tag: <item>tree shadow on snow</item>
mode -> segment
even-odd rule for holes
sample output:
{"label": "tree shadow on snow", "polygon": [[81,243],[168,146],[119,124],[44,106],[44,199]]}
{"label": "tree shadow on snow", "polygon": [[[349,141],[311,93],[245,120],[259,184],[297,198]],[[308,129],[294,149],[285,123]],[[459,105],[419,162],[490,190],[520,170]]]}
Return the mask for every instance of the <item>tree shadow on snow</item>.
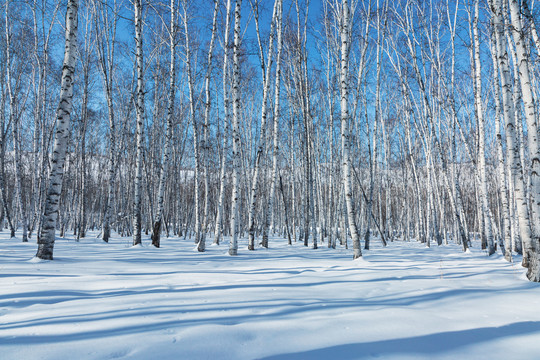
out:
{"label": "tree shadow on snow", "polygon": [[460,348],[485,342],[494,342],[509,337],[540,333],[540,322],[531,321],[513,323],[499,327],[487,327],[456,331],[452,331],[413,337],[340,345],[301,352],[280,354],[267,357],[260,360],[300,360],[333,359],[348,360],[378,357],[384,358],[390,356],[406,355],[438,356],[460,349]]}

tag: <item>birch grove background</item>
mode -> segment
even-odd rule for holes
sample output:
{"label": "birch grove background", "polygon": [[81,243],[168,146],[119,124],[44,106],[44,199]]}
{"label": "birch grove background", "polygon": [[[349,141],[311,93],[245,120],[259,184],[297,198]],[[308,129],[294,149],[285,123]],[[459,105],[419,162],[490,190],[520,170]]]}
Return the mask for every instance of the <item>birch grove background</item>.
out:
{"label": "birch grove background", "polygon": [[428,246],[456,242],[466,251],[474,239],[479,239],[488,256],[501,251],[509,262],[514,254],[522,254],[529,280],[540,282],[540,221],[539,68],[538,4],[533,0],[317,0],[205,0],[201,1],[107,0],[4,0],[2,7],[0,42],[0,228],[14,236],[16,229],[22,229],[22,241],[38,241],[40,259],[53,259],[54,232],[85,237],[88,230],[98,230],[104,242],[115,232],[133,238],[133,245],[151,237],[153,246],[160,247],[160,236],[176,235],[193,240],[201,253],[208,243],[229,242],[229,255],[236,255],[240,239],[246,239],[249,250],[271,246],[270,235],[316,247],[351,246],[357,259],[372,241],[419,241]]}

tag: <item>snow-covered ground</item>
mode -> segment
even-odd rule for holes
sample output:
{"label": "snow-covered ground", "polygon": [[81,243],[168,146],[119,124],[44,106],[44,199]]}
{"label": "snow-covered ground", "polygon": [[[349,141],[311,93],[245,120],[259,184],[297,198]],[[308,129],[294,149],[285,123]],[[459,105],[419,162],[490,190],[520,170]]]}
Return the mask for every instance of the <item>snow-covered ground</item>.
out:
{"label": "snow-covered ground", "polygon": [[361,261],[352,261],[351,250],[309,249],[298,244],[288,247],[283,240],[271,239],[270,248],[249,252],[242,241],[237,258],[226,255],[227,245],[209,246],[206,253],[196,253],[193,242],[179,239],[163,239],[163,248],[157,249],[150,246],[130,247],[130,239],[116,237],[107,245],[91,237],[78,243],[71,239],[58,239],[55,249],[55,260],[51,262],[32,262],[36,249],[35,243],[22,244],[4,231],[0,233],[0,359],[247,359],[540,359],[540,286],[527,281],[520,265],[505,262],[500,255],[488,258],[477,247],[465,255],[457,245],[427,248],[419,244],[395,242],[383,249],[377,242]]}

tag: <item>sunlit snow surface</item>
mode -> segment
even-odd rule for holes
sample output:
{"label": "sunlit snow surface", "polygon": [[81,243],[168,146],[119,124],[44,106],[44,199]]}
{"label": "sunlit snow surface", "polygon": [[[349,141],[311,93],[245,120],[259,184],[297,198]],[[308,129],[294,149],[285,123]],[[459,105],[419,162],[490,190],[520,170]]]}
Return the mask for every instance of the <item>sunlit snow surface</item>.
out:
{"label": "sunlit snow surface", "polygon": [[538,359],[540,355],[540,285],[528,282],[520,265],[507,263],[499,254],[489,258],[477,247],[465,255],[457,245],[427,248],[419,243],[393,242],[385,249],[375,242],[363,261],[352,261],[352,251],[340,248],[335,250],[305,248],[298,243],[289,248],[282,239],[270,238],[270,249],[247,250],[246,242],[241,240],[238,257],[227,256],[228,243],[207,247],[206,253],[195,252],[193,241],[175,238],[162,240],[161,249],[152,248],[147,237],[142,247],[131,248],[129,238],[113,237],[108,245],[92,236],[78,243],[71,239],[59,239],[56,244],[54,261],[34,261],[36,243],[20,243],[20,237],[12,240],[5,230],[0,235],[0,359],[376,359]]}

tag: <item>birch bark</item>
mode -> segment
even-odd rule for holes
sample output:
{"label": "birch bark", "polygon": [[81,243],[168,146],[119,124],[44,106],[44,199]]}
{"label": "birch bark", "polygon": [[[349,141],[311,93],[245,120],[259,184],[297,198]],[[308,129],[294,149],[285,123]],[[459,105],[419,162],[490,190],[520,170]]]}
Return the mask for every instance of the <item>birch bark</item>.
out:
{"label": "birch bark", "polygon": [[204,253],[205,249],[206,234],[208,219],[209,195],[209,178],[208,171],[209,145],[208,140],[209,122],[211,105],[210,86],[210,78],[212,67],[212,61],[217,25],[218,6],[219,2],[214,0],[214,7],[211,38],[210,41],[207,58],[207,69],[205,77],[205,105],[203,129],[203,137],[201,146],[205,163],[203,173],[205,192],[202,227],[197,246],[197,250]]}
{"label": "birch bark", "polygon": [[141,207],[142,193],[142,179],[143,141],[144,143],[143,132],[144,102],[144,85],[143,52],[142,23],[142,0],[134,0],[134,20],[135,24],[136,62],[137,86],[136,91],[136,143],[136,165],[134,186],[133,209],[133,245],[141,244],[141,225],[142,211]]}
{"label": "birch bark", "polygon": [[15,175],[15,186],[17,201],[21,219],[22,231],[22,242],[28,242],[28,224],[26,208],[26,204],[24,198],[24,192],[22,183],[21,144],[22,140],[20,136],[21,126],[21,115],[17,105],[15,95],[13,91],[11,68],[12,64],[11,59],[12,52],[11,47],[11,33],[9,7],[9,0],[5,5],[5,25],[6,47],[5,57],[6,65],[6,79],[9,102],[9,121],[12,125],[13,133],[14,161]]}
{"label": "birch bark", "polygon": [[480,181],[480,194],[483,222],[487,243],[488,255],[492,255],[495,251],[493,237],[492,221],[489,208],[487,191],[485,141],[485,122],[481,97],[482,91],[479,32],[478,26],[479,16],[479,0],[475,0],[474,7],[473,35],[474,47],[474,65],[475,97],[478,132],[479,150],[478,159],[478,165]]}
{"label": "birch bark", "polygon": [[228,84],[229,76],[228,62],[229,58],[229,49],[230,45],[229,40],[230,24],[231,0],[227,0],[226,11],[226,21],[224,39],[224,55],[222,71],[223,104],[224,114],[223,146],[223,152],[221,160],[220,183],[220,187],[214,234],[214,243],[219,244],[222,233],[222,228],[223,206],[225,191],[227,144],[227,134],[228,124],[230,120],[229,110],[230,106],[229,93],[229,88]]}
{"label": "birch bark", "polygon": [[[500,0],[491,0],[491,6],[495,33],[497,52],[497,59],[500,78],[500,85],[502,92],[503,113],[505,122],[505,126],[507,157],[509,163],[513,189],[517,210],[519,226],[519,234],[523,244],[532,244],[532,239],[531,228],[528,205],[525,195],[525,188],[522,165],[520,159],[519,148],[517,140],[516,128],[514,114],[514,105],[512,99],[512,85],[508,55],[506,48],[504,32],[504,28],[507,22],[507,16],[503,16],[503,5]],[[526,255],[524,251],[524,265],[527,265]]]}
{"label": "birch bark", "polygon": [[165,181],[167,177],[169,167],[172,133],[174,124],[173,120],[176,89],[176,39],[176,10],[175,6],[176,0],[171,0],[170,5],[171,13],[169,33],[170,60],[169,79],[169,91],[167,111],[166,132],[163,156],[160,169],[158,191],[158,204],[156,217],[153,226],[151,239],[154,246],[160,248],[160,240],[161,228],[163,220],[164,206]]}
{"label": "birch bark", "polygon": [[107,188],[102,225],[102,237],[103,241],[108,242],[111,230],[110,225],[113,217],[114,207],[114,192],[116,176],[116,167],[115,163],[116,153],[116,133],[115,116],[113,98],[113,85],[116,33],[118,18],[118,9],[116,1],[113,1],[113,19],[109,18],[108,8],[104,6],[101,2],[93,0],[96,37],[96,46],[98,57],[98,62],[101,74],[103,87],[105,91],[107,106],[109,126],[109,148],[107,170],[108,175]]}
{"label": "birch bark", "polygon": [[194,76],[191,61],[192,52],[191,51],[188,23],[188,12],[187,14],[188,1],[184,0],[183,9],[184,7],[184,14],[183,18],[185,41],[185,59],[188,87],[189,103],[190,121],[192,125],[193,133],[193,145],[195,162],[194,183],[194,210],[193,210],[195,218],[195,236],[194,243],[199,244],[201,233],[201,218],[200,203],[200,186],[201,160],[200,151],[199,128],[195,112],[195,101]]}
{"label": "birch bark", "polygon": [[248,245],[249,250],[255,250],[255,210],[257,202],[257,195],[259,175],[263,152],[266,139],[266,124],[268,109],[268,97],[270,86],[270,72],[272,67],[273,51],[277,9],[279,0],[275,0],[274,4],[267,56],[269,56],[265,64],[264,60],[262,46],[260,46],[260,58],[263,75],[263,95],[261,111],[261,130],[260,137],[255,158],[255,163],[251,182],[250,197],[250,203],[248,213],[248,230],[249,234]]}
{"label": "birch bark", "polygon": [[499,70],[497,64],[497,52],[495,34],[496,28],[492,18],[492,47],[491,51],[492,55],[493,71],[493,86],[495,102],[495,119],[497,151],[497,160],[498,164],[497,168],[499,179],[499,193],[501,201],[501,208],[502,215],[498,215],[501,219],[501,229],[502,240],[504,244],[504,255],[506,260],[512,262],[512,246],[511,242],[512,238],[511,231],[509,200],[507,190],[507,181],[505,160],[501,126],[501,118],[502,118],[499,82]]}
{"label": "birch bark", "polygon": [[273,131],[273,143],[272,166],[270,184],[270,193],[268,201],[267,209],[263,231],[262,246],[268,248],[268,230],[270,226],[270,220],[273,216],[274,208],[274,202],[276,187],[277,172],[279,149],[279,134],[280,112],[280,91],[281,69],[282,42],[282,15],[283,7],[282,0],[278,0],[278,11],[276,20],[277,22],[277,47],[276,68],[274,98]]}
{"label": "birch bark", "polygon": [[342,4],[342,13],[340,34],[341,36],[341,70],[340,75],[341,89],[341,129],[342,151],[342,159],[343,163],[342,178],[344,188],[349,228],[353,244],[353,260],[362,256],[358,231],[356,221],[356,217],[353,199],[351,179],[351,175],[349,147],[349,118],[348,107],[349,85],[348,72],[350,43],[349,6],[347,0],[344,0]]}
{"label": "birch bark", "polygon": [[524,106],[524,110],[527,127],[527,139],[530,163],[530,193],[532,200],[530,218],[532,234],[530,240],[524,241],[524,261],[528,269],[527,275],[530,281],[540,282],[540,150],[538,129],[536,121],[536,111],[529,68],[529,55],[525,45],[525,34],[523,30],[521,19],[521,7],[517,0],[509,0],[512,28],[512,33],[516,47],[517,58],[519,67],[518,77]]}
{"label": "birch bark", "polygon": [[75,48],[77,43],[77,23],[78,0],[68,0],[66,14],[65,47],[62,74],[60,98],[56,116],[56,132],[51,164],[51,168],[44,212],[42,219],[42,226],[40,235],[38,241],[38,248],[36,257],[45,260],[52,260],[55,240],[55,235],[60,195],[62,191],[63,167],[66,155],[70,119],[72,107],[73,89],[73,77],[75,64],[76,54]]}
{"label": "birch bark", "polygon": [[232,183],[231,209],[230,224],[231,238],[229,246],[229,255],[233,256],[237,255],[238,244],[237,239],[238,235],[237,231],[238,213],[239,189],[240,151],[240,131],[239,126],[240,110],[239,87],[240,68],[239,59],[241,40],[241,35],[240,31],[241,23],[241,6],[242,0],[236,0],[234,14],[235,18],[234,31],[233,60],[233,76],[232,81],[233,87],[232,91],[233,101],[233,111],[232,128],[233,132],[232,136],[233,143],[232,156],[233,160]]}

